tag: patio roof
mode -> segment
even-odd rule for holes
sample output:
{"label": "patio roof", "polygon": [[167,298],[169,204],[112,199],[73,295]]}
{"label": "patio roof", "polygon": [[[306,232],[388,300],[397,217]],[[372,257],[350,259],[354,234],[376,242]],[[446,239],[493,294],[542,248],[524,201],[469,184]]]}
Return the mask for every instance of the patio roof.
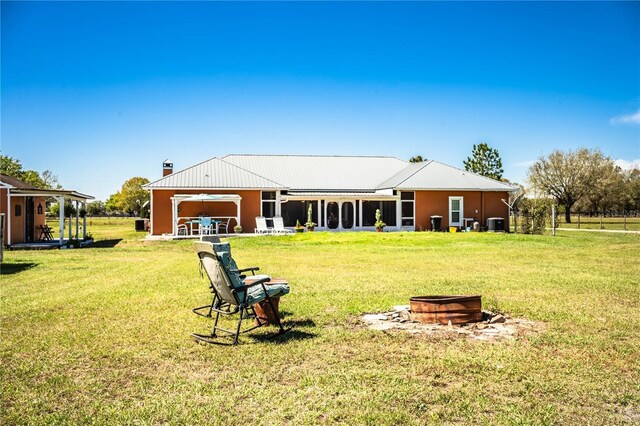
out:
{"label": "patio roof", "polygon": [[94,199],[93,196],[81,193],[71,190],[48,190],[33,188],[35,189],[18,189],[12,188],[10,196],[34,196],[55,197],[59,197],[61,196],[67,199],[75,201],[84,201]]}
{"label": "patio roof", "polygon": [[239,201],[243,198],[236,194],[177,194],[170,198],[179,201],[177,202],[189,201],[216,202],[214,201],[225,202]]}

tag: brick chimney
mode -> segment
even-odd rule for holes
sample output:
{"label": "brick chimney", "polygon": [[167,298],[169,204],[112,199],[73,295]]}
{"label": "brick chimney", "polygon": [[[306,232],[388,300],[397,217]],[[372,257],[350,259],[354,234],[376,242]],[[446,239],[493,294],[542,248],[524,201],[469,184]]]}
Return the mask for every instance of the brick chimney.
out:
{"label": "brick chimney", "polygon": [[173,163],[169,160],[168,159],[163,162],[163,177],[168,175],[172,174],[173,170]]}

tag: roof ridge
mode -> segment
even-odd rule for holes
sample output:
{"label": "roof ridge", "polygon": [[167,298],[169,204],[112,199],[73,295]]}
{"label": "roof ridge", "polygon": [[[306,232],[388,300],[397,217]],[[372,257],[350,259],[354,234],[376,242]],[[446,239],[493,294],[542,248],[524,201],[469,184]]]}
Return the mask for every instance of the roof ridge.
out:
{"label": "roof ridge", "polygon": [[287,186],[268,178],[264,176],[258,174],[252,171],[246,169],[237,165],[230,163],[221,158],[218,159],[224,163],[237,168],[251,174],[266,180],[280,186],[284,188],[288,188]]}
{"label": "roof ridge", "polygon": [[406,167],[384,181],[379,184],[377,188],[379,189],[381,184],[390,181],[394,177],[402,173],[410,167],[412,167],[416,164],[422,165],[420,167],[416,167],[415,171],[402,180],[394,184],[394,187],[400,186],[404,182],[406,181],[420,171],[429,164],[435,160],[427,160],[417,163],[409,163]]}
{"label": "roof ridge", "polygon": [[255,157],[321,157],[344,158],[379,158],[396,159],[405,162],[407,161],[394,156],[372,155],[345,155],[323,154],[228,154],[220,158],[223,160],[228,157],[234,156]]}
{"label": "roof ridge", "polygon": [[181,173],[188,170],[196,167],[214,159],[219,158],[215,156],[214,156],[186,168],[170,174],[162,177],[156,180],[142,186],[149,186],[165,179],[176,174],[177,173]]}
{"label": "roof ridge", "polygon": [[214,156],[206,160],[205,160],[186,168],[162,177],[154,181],[147,184],[143,185],[143,187],[147,187],[157,183],[163,180],[173,177],[177,174],[179,174],[212,161],[212,160],[216,160],[220,161],[226,165],[233,167],[265,180],[274,184],[280,186],[284,188],[288,188],[287,186],[277,182],[273,181],[273,180],[241,167],[224,160],[221,158]]}

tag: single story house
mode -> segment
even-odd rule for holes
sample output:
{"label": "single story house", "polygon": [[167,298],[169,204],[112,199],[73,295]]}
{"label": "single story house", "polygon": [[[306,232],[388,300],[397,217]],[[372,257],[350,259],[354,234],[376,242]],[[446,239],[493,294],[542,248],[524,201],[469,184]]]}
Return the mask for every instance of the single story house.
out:
{"label": "single story house", "polygon": [[[86,201],[94,198],[92,196],[69,190],[56,190],[40,189],[11,176],[0,174],[0,212],[2,216],[4,233],[3,244],[7,246],[34,243],[43,240],[42,228],[46,223],[46,200],[52,198],[60,203],[59,222],[59,237],[58,242],[61,246],[64,240],[65,220],[64,207],[65,201],[76,202],[76,238],[78,238],[79,214],[80,206],[86,209]],[[72,238],[72,218],[69,218],[68,230],[69,238]],[[85,235],[79,238],[86,236],[86,224],[82,228]]]}
{"label": "single story house", "polygon": [[508,206],[503,202],[515,188],[507,184],[431,160],[413,164],[394,157],[376,156],[255,155],[228,155],[221,158],[215,157],[180,171],[173,172],[173,164],[167,160],[163,165],[163,177],[143,187],[150,191],[151,207],[151,235],[178,234],[178,224],[187,219],[204,215],[219,218],[231,218],[231,227],[239,223],[246,232],[254,232],[256,216],[272,217],[282,216],[286,227],[293,228],[298,220],[303,225],[307,220],[307,211],[311,205],[313,220],[319,230],[374,230],[376,208],[380,209],[388,230],[431,230],[431,216],[442,215],[441,228],[470,226],[475,221],[485,224],[489,217],[503,217],[508,227]]}

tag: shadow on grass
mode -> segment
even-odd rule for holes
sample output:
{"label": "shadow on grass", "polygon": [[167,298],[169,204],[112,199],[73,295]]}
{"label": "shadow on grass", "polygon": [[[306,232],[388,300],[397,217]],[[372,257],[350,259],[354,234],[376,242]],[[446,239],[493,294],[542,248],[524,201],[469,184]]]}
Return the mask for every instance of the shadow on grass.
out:
{"label": "shadow on grass", "polygon": [[38,265],[37,263],[33,263],[3,263],[0,267],[0,274],[3,275],[15,274],[32,268]]}
{"label": "shadow on grass", "polygon": [[120,237],[119,239],[115,239],[99,240],[88,246],[90,248],[114,248],[117,244],[121,242],[122,240]]}
{"label": "shadow on grass", "polygon": [[[239,344],[253,344],[271,342],[282,344],[291,341],[299,341],[314,338],[318,335],[314,333],[309,333],[299,330],[291,329],[283,334],[279,334],[276,332],[272,332],[265,334],[241,334]],[[199,335],[201,338],[194,338],[196,343],[208,345],[209,344],[219,346],[234,346],[233,341],[233,336],[220,334],[216,337],[211,337],[204,335]],[[192,334],[192,338],[197,335]],[[289,324],[287,323],[285,327]]]}
{"label": "shadow on grass", "polygon": [[[300,330],[292,329],[285,333],[280,335],[272,333],[268,334],[261,335],[257,335],[259,334],[247,336],[252,338],[256,342],[267,342],[282,343],[286,343],[290,341],[297,341],[309,339],[314,338],[317,336],[315,333],[310,333]],[[289,321],[283,324],[286,328],[291,325]]]}
{"label": "shadow on grass", "polygon": [[310,319],[289,319],[290,313],[282,312],[281,311],[281,316],[287,319],[283,319],[283,323],[285,326],[300,327],[316,327],[316,325],[314,321]]}

